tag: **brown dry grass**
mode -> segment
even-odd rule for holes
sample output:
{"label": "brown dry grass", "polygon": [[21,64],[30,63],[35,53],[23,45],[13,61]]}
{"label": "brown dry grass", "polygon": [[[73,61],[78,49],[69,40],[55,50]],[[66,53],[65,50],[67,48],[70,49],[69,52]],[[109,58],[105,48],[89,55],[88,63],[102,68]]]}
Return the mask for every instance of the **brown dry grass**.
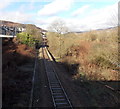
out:
{"label": "brown dry grass", "polygon": [[[120,80],[120,78],[118,78],[118,68],[119,70],[118,63],[118,33],[117,28],[113,28],[113,29],[98,31],[92,31],[84,33],[76,34],[71,34],[61,35],[61,41],[62,43],[61,48],[62,62],[70,64],[74,64],[79,63],[79,66],[77,75],[75,75],[75,78],[79,78],[82,76],[89,80]],[[59,46],[60,41],[56,34],[53,35],[49,34],[48,37],[49,44],[50,48],[49,48],[52,53],[56,56],[58,57],[60,52],[60,44]]]}

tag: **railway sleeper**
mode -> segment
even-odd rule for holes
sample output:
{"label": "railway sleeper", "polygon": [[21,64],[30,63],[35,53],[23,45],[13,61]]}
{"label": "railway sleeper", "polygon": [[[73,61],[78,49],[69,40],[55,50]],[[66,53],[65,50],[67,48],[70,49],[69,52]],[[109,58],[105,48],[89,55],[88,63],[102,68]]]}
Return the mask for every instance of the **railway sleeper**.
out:
{"label": "railway sleeper", "polygon": [[52,82],[57,82],[57,79],[52,78],[54,79],[50,78],[48,79]]}
{"label": "railway sleeper", "polygon": [[68,105],[68,102],[57,102],[56,105]]}
{"label": "railway sleeper", "polygon": [[63,98],[60,99],[55,99],[55,102],[65,102],[67,100]]}
{"label": "railway sleeper", "polygon": [[54,86],[52,85],[58,85],[60,84],[56,81],[57,82],[50,82],[50,85]]}
{"label": "railway sleeper", "polygon": [[52,86],[52,90],[63,90],[59,87],[55,87],[53,88]]}
{"label": "railway sleeper", "polygon": [[60,98],[58,99],[62,98],[66,98],[62,95],[55,95],[54,98],[55,99]]}
{"label": "railway sleeper", "polygon": [[60,85],[51,85],[51,88],[60,88]]}
{"label": "railway sleeper", "polygon": [[56,93],[51,93],[54,95],[52,96],[57,95],[62,95],[62,93],[58,92]]}
{"label": "railway sleeper", "polygon": [[67,109],[73,109],[68,105],[64,106],[55,107],[58,109],[64,109],[62,108]]}
{"label": "railway sleeper", "polygon": [[58,81],[54,82],[50,81],[51,84],[59,84],[59,82]]}
{"label": "railway sleeper", "polygon": [[51,88],[62,88],[58,85],[52,85]]}
{"label": "railway sleeper", "polygon": [[53,93],[62,93],[63,95],[63,91],[61,90],[52,90]]}
{"label": "railway sleeper", "polygon": [[61,103],[61,102],[57,103],[56,102],[56,107],[59,108],[71,107],[69,105],[69,103],[65,102]]}

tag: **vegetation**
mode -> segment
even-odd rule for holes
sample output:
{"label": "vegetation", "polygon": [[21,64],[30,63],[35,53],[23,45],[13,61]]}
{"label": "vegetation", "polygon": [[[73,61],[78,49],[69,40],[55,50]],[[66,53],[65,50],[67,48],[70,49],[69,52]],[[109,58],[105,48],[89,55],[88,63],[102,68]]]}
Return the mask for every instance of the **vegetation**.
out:
{"label": "vegetation", "polygon": [[59,34],[60,36],[60,34],[64,34],[68,32],[69,30],[64,21],[60,19],[56,19],[56,20],[52,22],[48,28],[49,31],[55,32]]}
{"label": "vegetation", "polygon": [[[60,19],[56,19],[56,20],[52,22],[50,26],[48,28],[49,32],[50,31],[52,32],[47,33],[47,36],[50,36],[48,37],[49,45],[51,45],[52,48],[51,48],[55,55],[59,57],[60,57],[61,60],[61,57],[66,50],[66,48],[62,46],[65,45],[64,42],[63,37],[64,39],[65,34],[69,32],[69,30],[64,21]],[[50,40],[54,40],[55,42],[54,43]],[[59,50],[59,54],[58,52]]]}
{"label": "vegetation", "polygon": [[36,43],[41,43],[42,42],[42,38],[41,35],[42,37],[40,30],[36,28],[36,26],[31,24],[27,24],[26,29],[26,31],[21,33],[17,34],[17,39],[18,39],[20,43],[25,44],[29,46],[34,47]]}
{"label": "vegetation", "polygon": [[61,47],[61,51],[60,50],[58,34],[56,33],[50,32],[47,34],[48,38],[49,47],[50,51],[54,54],[55,57],[59,57],[61,52],[61,56],[62,57],[60,61],[61,61],[68,64],[69,65],[74,64],[78,64],[79,62],[79,66],[77,70],[77,74],[73,76],[75,77],[74,78],[78,79],[81,77],[83,77],[88,80],[120,80],[118,73],[119,68],[118,63],[118,35],[117,28],[114,28],[112,29],[97,31],[92,31],[84,33],[72,33],[62,34],[61,36],[61,40],[62,44]]}

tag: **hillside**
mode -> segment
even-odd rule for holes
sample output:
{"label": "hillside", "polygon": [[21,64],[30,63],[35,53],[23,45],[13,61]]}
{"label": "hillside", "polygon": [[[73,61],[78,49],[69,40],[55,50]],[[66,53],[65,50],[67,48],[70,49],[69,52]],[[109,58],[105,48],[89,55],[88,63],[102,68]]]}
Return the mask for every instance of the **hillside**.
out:
{"label": "hillside", "polygon": [[47,31],[41,28],[36,26],[37,25],[31,24],[23,24],[10,21],[6,21],[0,20],[0,26],[5,25],[9,27],[17,27],[22,28],[20,27],[25,28],[28,26],[26,25],[31,25],[38,29],[42,32],[46,32]]}
{"label": "hillside", "polygon": [[[77,68],[75,72],[77,74],[73,76],[78,79],[81,77],[83,77],[87,79],[88,80],[111,80],[118,81],[120,78],[118,78],[118,69],[119,71],[118,62],[118,28],[114,28],[110,29],[107,29],[99,31],[98,30],[94,31],[91,31],[83,33],[70,33],[65,35],[61,35],[61,41],[57,35],[53,33],[47,33],[49,46],[49,49],[57,60],[65,63],[69,65],[70,66],[68,69],[70,72],[72,69],[71,65],[76,65]],[[61,60],[60,58],[61,56]]]}
{"label": "hillside", "polygon": [[[4,107],[17,106],[28,106],[29,102],[30,93],[31,89],[32,81],[31,82],[32,78],[34,65],[35,55],[35,50],[31,48],[24,44],[19,44],[15,38],[12,40],[11,40],[8,38],[2,38],[2,85],[3,83],[2,89],[3,93],[2,95],[3,97],[2,102],[3,109]],[[30,65],[30,69],[29,67]]]}

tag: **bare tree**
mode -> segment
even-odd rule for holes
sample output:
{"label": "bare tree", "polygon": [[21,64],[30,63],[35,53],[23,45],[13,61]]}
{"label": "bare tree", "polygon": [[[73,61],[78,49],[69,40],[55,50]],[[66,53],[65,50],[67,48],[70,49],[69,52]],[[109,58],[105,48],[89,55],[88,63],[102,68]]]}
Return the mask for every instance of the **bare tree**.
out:
{"label": "bare tree", "polygon": [[69,30],[64,21],[60,19],[56,19],[56,20],[52,22],[48,28],[48,29],[50,32],[54,32],[58,33],[57,36],[58,38],[59,36],[59,46],[60,48],[59,53],[61,59],[61,51],[63,44],[64,46],[63,42],[65,41],[62,41],[62,36],[67,33],[69,32]]}
{"label": "bare tree", "polygon": [[56,32],[60,34],[64,34],[69,32],[69,30],[64,21],[60,19],[56,19],[56,20],[52,22],[48,28],[48,30],[52,32]]}

